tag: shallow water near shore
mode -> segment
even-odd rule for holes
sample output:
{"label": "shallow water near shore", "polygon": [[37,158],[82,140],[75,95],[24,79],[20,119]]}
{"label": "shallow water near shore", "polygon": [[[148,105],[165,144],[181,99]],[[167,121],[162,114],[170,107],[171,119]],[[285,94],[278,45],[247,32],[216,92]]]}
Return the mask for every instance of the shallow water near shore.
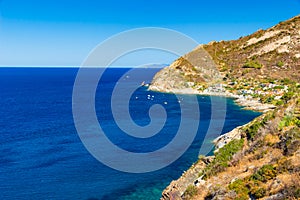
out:
{"label": "shallow water near shore", "polygon": [[[172,180],[179,178],[183,171],[188,169],[197,159],[200,147],[208,127],[211,117],[211,98],[225,100],[227,105],[226,118],[222,133],[225,133],[240,125],[246,124],[261,113],[241,109],[232,99],[221,97],[198,96],[200,112],[200,122],[191,118],[191,123],[199,123],[199,129],[192,145],[179,159],[170,165],[157,171],[140,174],[134,174],[117,171],[110,168],[97,161],[85,148],[78,136],[74,125],[72,113],[72,92],[74,82],[78,69],[54,68],[0,68],[0,161],[0,199],[124,199],[128,200],[139,199],[159,199],[162,191]],[[116,124],[110,111],[110,97],[117,81],[129,69],[123,68],[121,69],[108,69],[100,81],[96,96],[96,110],[100,125],[107,134],[108,138],[115,144],[126,150],[134,152],[150,152],[161,148],[170,142],[176,133],[180,122],[180,105],[175,95],[148,91],[146,87],[140,87],[134,92],[129,105],[133,120],[140,125],[147,125],[150,121],[148,113],[149,108],[155,103],[163,105],[169,114],[164,128],[158,135],[147,139],[140,139],[129,137],[120,131]],[[139,69],[140,78],[149,83],[158,69]],[[187,94],[183,101],[188,102],[190,98]],[[124,85],[124,90],[128,86]]]}

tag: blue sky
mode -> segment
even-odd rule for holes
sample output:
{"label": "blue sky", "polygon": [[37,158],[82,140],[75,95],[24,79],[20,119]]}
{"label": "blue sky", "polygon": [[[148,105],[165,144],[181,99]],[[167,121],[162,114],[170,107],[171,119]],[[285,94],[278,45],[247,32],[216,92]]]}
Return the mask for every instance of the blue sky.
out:
{"label": "blue sky", "polygon": [[[300,14],[300,0],[247,0],[243,1],[231,0],[200,0],[196,1],[156,0],[125,0],[121,1],[111,0],[104,1],[98,0],[83,1],[77,0],[0,0],[0,66],[69,66],[80,65],[92,49],[98,44],[110,36],[129,29],[144,27],[160,27],[173,29],[181,32],[191,37],[200,43],[206,43],[212,40],[221,40],[236,39],[240,36],[249,34],[261,28],[267,28],[279,22]],[[170,63],[175,56],[162,53],[158,54],[148,52],[150,58],[144,62],[155,61],[162,63]],[[140,55],[133,55],[117,64],[124,65],[131,65],[133,60],[142,59]]]}

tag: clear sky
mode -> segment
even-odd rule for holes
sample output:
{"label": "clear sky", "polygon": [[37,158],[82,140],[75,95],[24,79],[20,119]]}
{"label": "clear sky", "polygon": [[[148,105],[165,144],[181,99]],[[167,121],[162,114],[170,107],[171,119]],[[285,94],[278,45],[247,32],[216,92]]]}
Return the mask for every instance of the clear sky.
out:
{"label": "clear sky", "polygon": [[[243,35],[247,35],[261,28],[267,28],[296,15],[300,14],[300,0],[226,0],[171,0],[105,0],[34,0],[0,0],[0,66],[69,66],[80,65],[92,49],[99,43],[111,36],[125,30],[142,27],[162,27],[177,30],[193,38],[200,43],[206,43],[212,40],[221,40],[236,39]],[[162,55],[155,58],[162,63],[168,63],[174,57]],[[123,64],[130,64],[127,59]],[[129,59],[135,59],[134,55]]]}

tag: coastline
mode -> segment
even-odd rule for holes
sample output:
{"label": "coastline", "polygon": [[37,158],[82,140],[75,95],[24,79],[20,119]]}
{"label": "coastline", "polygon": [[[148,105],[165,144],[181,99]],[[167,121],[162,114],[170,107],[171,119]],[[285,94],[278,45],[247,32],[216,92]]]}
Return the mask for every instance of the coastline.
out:
{"label": "coastline", "polygon": [[246,96],[242,95],[234,94],[227,91],[221,92],[205,92],[197,90],[192,88],[178,89],[171,89],[159,88],[155,86],[150,85],[147,90],[158,92],[166,93],[183,94],[191,95],[191,94],[195,95],[210,96],[218,96],[230,98],[233,98],[235,103],[236,103],[240,106],[242,106],[244,110],[245,109],[262,112],[266,112],[272,109],[276,108],[277,107],[271,104],[265,104],[261,103],[258,99],[255,99],[250,96]]}
{"label": "coastline", "polygon": [[[205,185],[206,183],[199,174],[204,170],[206,166],[214,160],[215,156],[206,156],[199,159],[190,168],[183,172],[181,176],[177,180],[173,180],[162,192],[161,200],[179,200],[190,185],[193,184],[197,186],[201,185]],[[184,94],[190,94],[208,96],[219,96],[234,99],[234,102],[245,109],[262,112],[265,113],[273,109],[277,107],[270,104],[264,104],[260,102],[256,99],[250,98],[246,96],[234,94],[227,91],[223,92],[201,92],[197,90],[192,88],[180,89],[160,89],[155,86],[154,87],[148,86],[148,90],[165,93]],[[215,152],[216,152],[230,142],[236,139],[241,139],[243,132],[243,128],[247,126],[252,123],[255,119],[246,124],[239,126],[228,132],[223,134],[216,138],[212,141],[215,147]]]}
{"label": "coastline", "polygon": [[[172,182],[162,193],[162,199],[239,199],[286,199],[300,197],[299,192],[300,182],[299,174],[300,166],[299,157],[300,121],[299,76],[300,57],[298,51],[300,34],[299,30],[300,20],[299,15],[288,20],[281,22],[267,30],[260,30],[254,33],[235,40],[212,42],[202,46],[204,53],[197,48],[179,58],[164,70],[157,73],[149,87],[149,90],[166,93],[217,96],[232,98],[236,104],[243,107],[243,109],[258,111],[263,114],[244,125],[237,127],[213,140],[216,149],[214,156],[202,157],[176,180]],[[288,170],[279,168],[284,163],[288,163]]]}

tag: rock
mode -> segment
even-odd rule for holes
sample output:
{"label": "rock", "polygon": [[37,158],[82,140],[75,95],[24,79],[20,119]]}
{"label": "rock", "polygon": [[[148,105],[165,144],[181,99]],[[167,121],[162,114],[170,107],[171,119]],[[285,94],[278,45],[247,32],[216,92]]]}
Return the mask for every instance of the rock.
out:
{"label": "rock", "polygon": [[235,139],[241,139],[242,129],[245,125],[244,126],[240,126],[227,133],[224,133],[226,134],[220,136],[214,140],[213,141],[213,142],[215,145],[216,150],[214,151],[216,152],[221,148],[227,144],[231,141]]}
{"label": "rock", "polygon": [[192,184],[197,185],[204,184],[203,180],[200,179],[198,175],[206,166],[206,165],[203,161],[199,161],[195,164],[181,176],[178,180],[172,181],[168,187],[163,191],[162,195],[161,200],[177,200],[182,199],[181,197],[184,193],[187,187]]}
{"label": "rock", "polygon": [[215,156],[208,156],[203,158],[202,159],[202,160],[206,165],[210,163],[214,160]]}
{"label": "rock", "polygon": [[277,200],[284,199],[284,194],[280,193],[276,193],[278,194],[275,194],[269,197],[265,198],[265,200]]}

